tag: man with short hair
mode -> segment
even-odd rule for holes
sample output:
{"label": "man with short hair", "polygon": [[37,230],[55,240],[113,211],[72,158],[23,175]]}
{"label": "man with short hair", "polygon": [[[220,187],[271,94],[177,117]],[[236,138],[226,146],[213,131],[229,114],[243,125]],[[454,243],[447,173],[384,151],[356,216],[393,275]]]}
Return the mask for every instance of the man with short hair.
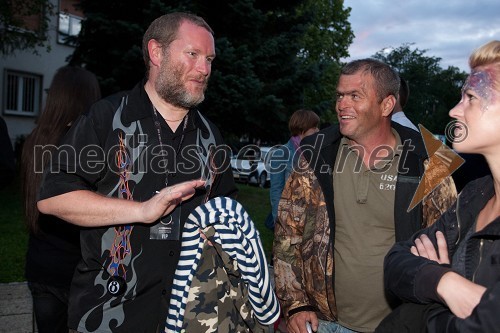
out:
{"label": "man with short hair", "polygon": [[143,50],[148,76],[131,90],[118,93],[98,102],[74,124],[62,143],[61,149],[71,156],[63,163],[59,162],[60,153],[53,159],[51,169],[46,170],[38,207],[42,213],[55,215],[71,223],[86,227],[81,233],[82,259],[76,270],[71,287],[69,310],[69,329],[80,332],[154,332],[164,331],[172,287],[172,283],[181,248],[181,232],[188,215],[198,206],[214,196],[235,196],[236,191],[229,164],[229,149],[223,145],[221,134],[214,125],[195,109],[203,100],[215,53],[213,31],[201,17],[185,13],[173,13],[158,17],[150,26],[143,37]]}
{"label": "man with short hair", "polygon": [[419,131],[417,127],[411,121],[406,115],[403,110],[407,103],[409,96],[409,86],[406,80],[400,77],[400,85],[399,94],[391,117],[392,121],[396,122],[404,126],[412,129],[416,131]]}
{"label": "man with short hair", "polygon": [[454,201],[456,194],[452,180],[449,176],[417,206],[408,211],[410,204],[427,164],[427,154],[419,133],[391,122],[391,114],[395,104],[399,88],[399,76],[388,65],[374,59],[363,59],[350,62],[342,68],[336,91],[336,110],[339,123],[305,138],[300,146],[304,156],[299,168],[291,173],[280,199],[273,246],[276,290],[290,333],[305,333],[307,323],[316,332],[372,332],[383,318],[391,311],[390,301],[385,296],[383,281],[383,258],[396,240],[408,239],[414,232],[434,222]]}

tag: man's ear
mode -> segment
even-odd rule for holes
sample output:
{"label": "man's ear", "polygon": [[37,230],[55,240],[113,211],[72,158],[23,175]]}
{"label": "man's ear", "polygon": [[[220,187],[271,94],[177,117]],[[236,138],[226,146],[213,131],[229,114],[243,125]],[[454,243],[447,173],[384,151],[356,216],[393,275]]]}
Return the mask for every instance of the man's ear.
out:
{"label": "man's ear", "polygon": [[390,116],[393,110],[396,103],[396,97],[392,95],[390,95],[383,99],[382,104],[382,115],[387,117]]}
{"label": "man's ear", "polygon": [[152,39],[148,41],[148,49],[150,60],[153,66],[158,67],[162,64],[161,63],[163,56],[162,49],[163,51],[162,46],[159,42],[154,39]]}

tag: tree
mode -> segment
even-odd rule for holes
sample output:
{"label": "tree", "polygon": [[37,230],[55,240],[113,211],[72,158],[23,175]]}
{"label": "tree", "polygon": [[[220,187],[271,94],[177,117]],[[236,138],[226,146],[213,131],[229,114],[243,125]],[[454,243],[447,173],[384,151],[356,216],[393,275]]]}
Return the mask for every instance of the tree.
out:
{"label": "tree", "polygon": [[461,92],[461,87],[467,77],[467,73],[461,71],[456,67],[451,66],[444,70],[439,65],[441,59],[437,57],[426,56],[427,50],[412,49],[413,43],[407,43],[395,49],[384,49],[376,53],[373,57],[385,62],[393,67],[409,84],[410,90],[410,94],[407,106],[405,108],[405,112],[412,121],[423,125],[432,132],[438,134],[444,133],[446,126],[450,120],[448,113],[456,104],[460,100]]}
{"label": "tree", "polygon": [[260,0],[211,1],[195,0],[168,1],[152,0],[139,2],[130,0],[108,0],[101,2],[82,0],[81,7],[87,18],[83,23],[76,50],[72,58],[72,62],[84,64],[101,79],[104,95],[122,89],[129,89],[145,74],[140,46],[143,33],[151,21],[159,15],[175,10],[191,11],[205,18],[215,32],[217,58],[214,63],[206,99],[200,107],[219,127],[226,138],[238,138],[245,135],[267,141],[280,142],[289,136],[287,125],[289,116],[298,108],[309,107],[320,114],[330,108],[333,94],[331,87],[335,80],[339,59],[347,55],[347,49],[353,38],[351,27],[347,19],[350,9],[343,9],[343,0],[278,0],[274,1]]}
{"label": "tree", "polygon": [[309,0],[304,3],[299,10],[299,15],[310,17],[313,24],[308,25],[306,32],[303,36],[301,53],[305,66],[309,66],[312,77],[309,85],[304,88],[304,105],[309,106],[320,115],[323,121],[332,123],[337,121],[334,106],[334,94],[341,66],[340,59],[348,56],[347,48],[352,42],[354,36],[350,24],[346,24],[352,8],[343,8],[343,1],[318,0]]}
{"label": "tree", "polygon": [[69,63],[84,65],[89,70],[95,73],[99,79],[104,97],[117,91],[131,89],[144,75],[144,63],[142,59],[142,35],[151,21],[159,14],[173,9],[164,5],[159,1],[105,0],[107,1],[81,0],[79,5],[86,18],[82,23],[81,31],[76,41],[77,46],[71,58]]}
{"label": "tree", "polygon": [[7,56],[13,54],[17,51],[33,49],[33,53],[37,54],[36,47],[46,47],[49,52],[50,48],[48,42],[48,29],[50,18],[54,13],[53,11],[54,7],[52,3],[48,0],[8,0],[0,2],[0,41],[0,52],[2,56]]}

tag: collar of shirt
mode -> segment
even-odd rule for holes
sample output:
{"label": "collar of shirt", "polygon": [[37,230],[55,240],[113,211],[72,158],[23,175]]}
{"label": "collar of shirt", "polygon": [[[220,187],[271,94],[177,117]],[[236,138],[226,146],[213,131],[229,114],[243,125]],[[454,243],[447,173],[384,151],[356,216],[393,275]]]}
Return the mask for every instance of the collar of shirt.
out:
{"label": "collar of shirt", "polygon": [[[151,117],[153,117],[151,102],[144,88],[144,84],[146,83],[146,79],[144,79],[136,85],[129,93],[126,98],[124,107],[123,105],[122,120],[121,118],[123,124],[129,124],[135,121]],[[189,118],[186,130],[187,131],[199,128],[206,133],[210,132],[203,122],[202,122],[196,109],[191,109],[189,112]]]}

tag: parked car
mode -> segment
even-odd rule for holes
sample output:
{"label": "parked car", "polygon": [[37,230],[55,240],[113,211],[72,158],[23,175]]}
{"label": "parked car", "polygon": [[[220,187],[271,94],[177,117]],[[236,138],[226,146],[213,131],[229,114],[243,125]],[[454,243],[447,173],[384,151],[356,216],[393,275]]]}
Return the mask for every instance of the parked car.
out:
{"label": "parked car", "polygon": [[238,153],[231,158],[231,165],[234,179],[239,182],[255,184],[259,185],[261,187],[268,187],[270,180],[269,153],[274,147],[261,147],[251,144],[253,145],[247,145],[240,149]]}

